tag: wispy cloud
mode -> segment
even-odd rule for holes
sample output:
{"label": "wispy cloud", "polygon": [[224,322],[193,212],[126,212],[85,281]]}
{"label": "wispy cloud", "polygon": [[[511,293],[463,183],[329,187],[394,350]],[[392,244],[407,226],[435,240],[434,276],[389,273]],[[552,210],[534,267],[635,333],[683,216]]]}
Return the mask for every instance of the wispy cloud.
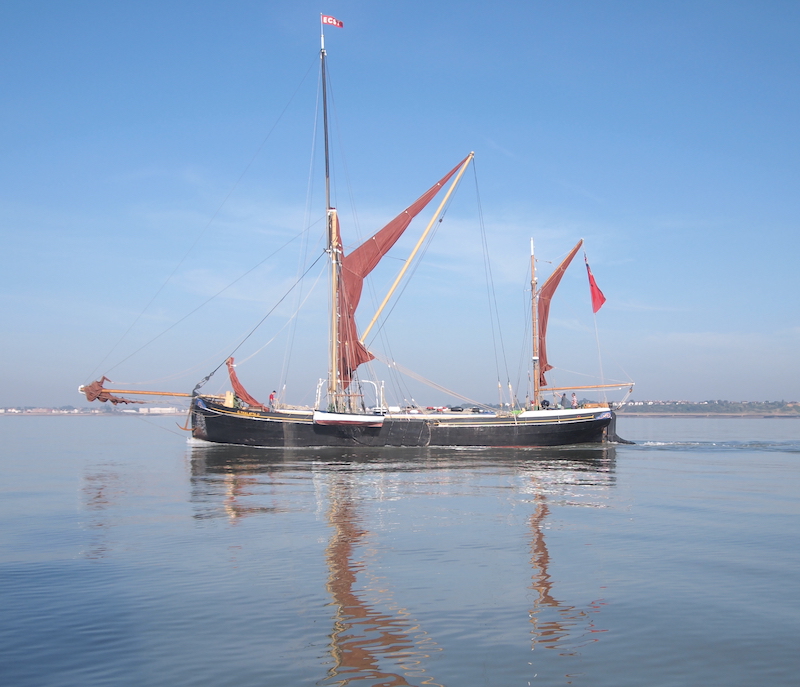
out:
{"label": "wispy cloud", "polygon": [[498,144],[497,142],[490,138],[485,138],[484,141],[489,148],[498,152],[509,158],[515,158],[518,156],[506,148]]}

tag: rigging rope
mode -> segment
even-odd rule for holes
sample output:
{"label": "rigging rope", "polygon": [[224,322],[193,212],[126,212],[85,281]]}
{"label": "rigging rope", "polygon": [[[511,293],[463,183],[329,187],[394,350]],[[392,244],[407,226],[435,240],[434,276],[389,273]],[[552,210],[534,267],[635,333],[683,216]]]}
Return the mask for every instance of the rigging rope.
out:
{"label": "rigging rope", "polygon": [[277,338],[278,334],[290,324],[294,323],[300,310],[308,299],[312,294],[324,272],[321,272],[318,276],[313,286],[286,323],[275,333],[275,335],[259,348],[247,357],[238,361],[237,366],[241,365],[256,356],[265,348]]}
{"label": "rigging rope", "polygon": [[107,373],[115,369],[157,340],[223,293],[266,262],[298,238],[309,230],[305,229],[285,243],[272,253],[213,295],[175,322],[107,370]]}
{"label": "rigging rope", "polygon": [[255,332],[302,281],[305,276],[319,261],[319,260],[328,253],[323,252],[317,258],[265,315],[239,343],[219,365],[196,385],[193,391],[193,395],[196,395],[199,388],[203,386],[225,363]]}
{"label": "rigging rope", "polygon": [[[500,377],[500,359],[505,367],[506,379],[509,387],[510,401],[514,405],[513,393],[511,389],[511,384],[501,327],[499,317],[499,311],[489,255],[487,238],[486,234],[478,183],[476,163],[473,159],[473,171],[478,211],[481,241],[483,250],[483,257],[490,317],[495,364],[498,386],[502,389]],[[500,356],[498,356],[497,344],[498,338],[500,346]],[[501,392],[499,402],[503,403]]]}
{"label": "rigging rope", "polygon": [[[283,118],[316,62],[316,58],[302,78],[296,89],[261,143],[240,175],[209,220],[205,226],[198,234],[176,266],[123,334],[87,377],[87,381],[94,378],[96,373],[127,336],[169,283],[200,241],[239,185]],[[130,357],[129,356],[108,370],[113,370]],[[140,348],[131,355],[140,352]]]}
{"label": "rigging rope", "polygon": [[[303,225],[310,228],[310,223],[314,182],[314,163],[318,134],[318,126],[321,92],[320,83],[322,73],[320,69],[317,83],[314,122],[311,145],[306,197]],[[297,318],[293,318],[293,325],[287,338],[283,356],[282,366],[279,377],[279,384],[285,388],[287,384],[297,330]],[[304,268],[304,263],[307,259],[309,248],[307,239],[302,246],[298,256],[297,275],[301,274]],[[303,289],[299,288],[297,295],[295,313],[299,310],[303,301]]]}
{"label": "rigging rope", "polygon": [[391,368],[396,369],[403,374],[430,387],[478,407],[491,410],[491,407],[462,395],[428,379],[402,366],[397,362],[378,354],[373,353],[376,358]]}

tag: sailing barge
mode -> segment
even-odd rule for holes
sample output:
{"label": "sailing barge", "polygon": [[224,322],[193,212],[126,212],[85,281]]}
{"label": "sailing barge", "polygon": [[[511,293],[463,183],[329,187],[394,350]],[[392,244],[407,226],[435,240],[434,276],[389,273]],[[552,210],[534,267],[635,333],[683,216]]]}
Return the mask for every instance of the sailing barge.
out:
{"label": "sailing barge", "polygon": [[[226,362],[233,391],[221,396],[200,393],[200,388],[210,375],[198,384],[192,393],[143,392],[148,394],[190,397],[191,436],[207,442],[277,448],[330,447],[538,447],[623,441],[615,433],[615,413],[608,404],[582,408],[551,407],[543,397],[547,370],[546,331],[551,299],[567,267],[583,244],[579,242],[542,286],[538,286],[534,256],[531,248],[532,375],[533,389],[525,408],[506,411],[449,409],[433,412],[416,407],[394,412],[382,401],[372,410],[364,406],[357,369],[375,357],[364,344],[367,336],[394,292],[471,161],[474,153],[470,154],[388,224],[348,254],[344,251],[336,209],[331,205],[326,59],[323,31],[320,52],[325,163],[326,221],[331,296],[329,365],[325,395],[318,388],[316,408],[292,409],[258,403],[238,380],[231,356]],[[355,319],[365,277],[378,265],[413,220],[449,182],[449,186],[436,212],[369,325],[360,336]],[[105,377],[80,389],[88,399],[121,403],[137,402],[113,394],[142,392],[104,388]],[[590,273],[590,284],[596,288]]]}

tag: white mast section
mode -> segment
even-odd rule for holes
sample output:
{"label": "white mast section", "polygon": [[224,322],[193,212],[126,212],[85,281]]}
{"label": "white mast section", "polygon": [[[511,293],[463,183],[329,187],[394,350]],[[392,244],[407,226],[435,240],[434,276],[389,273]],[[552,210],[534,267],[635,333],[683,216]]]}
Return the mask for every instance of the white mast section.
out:
{"label": "white mast section", "polygon": [[532,404],[534,409],[538,409],[539,405],[540,384],[539,361],[538,310],[538,294],[537,290],[538,280],[536,275],[536,271],[534,251],[534,241],[532,237],[530,241],[531,247],[530,257],[531,273],[531,315],[532,337],[532,362],[533,384],[533,393]]}

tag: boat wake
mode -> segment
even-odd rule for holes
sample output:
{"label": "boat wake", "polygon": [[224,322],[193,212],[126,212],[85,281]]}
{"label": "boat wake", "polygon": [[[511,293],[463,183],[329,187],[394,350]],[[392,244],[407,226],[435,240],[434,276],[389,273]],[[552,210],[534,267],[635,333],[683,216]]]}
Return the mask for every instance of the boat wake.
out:
{"label": "boat wake", "polygon": [[711,451],[756,451],[790,453],[800,453],[800,441],[786,441],[782,442],[770,441],[689,441],[675,442],[665,441],[641,441],[636,444],[637,448],[661,450],[689,450],[694,451],[698,450]]}

